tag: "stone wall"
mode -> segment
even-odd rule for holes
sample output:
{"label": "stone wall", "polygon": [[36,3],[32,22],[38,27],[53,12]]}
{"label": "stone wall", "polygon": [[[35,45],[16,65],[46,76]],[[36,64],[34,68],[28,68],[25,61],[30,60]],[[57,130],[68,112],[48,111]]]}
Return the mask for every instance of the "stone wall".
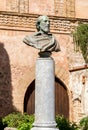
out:
{"label": "stone wall", "polygon": [[42,2],[39,1],[41,0],[20,0],[22,1],[18,0],[13,0],[15,1],[9,0],[2,0],[4,1],[0,1],[0,11],[6,11],[10,12],[23,13],[38,14],[53,15],[54,15],[58,16],[63,17],[81,18],[88,19],[88,1],[86,0],[83,1],[83,0],[56,0],[42,0]]}
{"label": "stone wall", "polygon": [[[79,69],[81,70],[71,71],[70,74],[70,81],[71,85],[70,88],[71,86],[72,96],[72,103],[74,110],[73,108],[74,121],[78,122],[82,117],[87,115],[88,113],[87,99],[88,95],[88,69],[84,68]],[[75,85],[74,83],[75,81]]]}
{"label": "stone wall", "polygon": [[74,4],[75,4],[74,0],[69,0],[71,1],[67,0],[68,1],[64,0],[42,0],[42,2],[39,1],[41,0],[20,0],[22,1],[18,0],[13,0],[15,1],[9,0],[5,0],[2,2],[0,2],[0,11],[7,11],[12,12],[23,13],[38,14],[53,15],[55,15],[63,17],[74,17],[75,15]]}
{"label": "stone wall", "polygon": [[76,11],[75,15],[76,13],[76,18],[81,18],[88,19],[88,14],[87,16],[88,12],[88,1],[86,0],[82,1],[84,0],[75,0],[75,9]]}

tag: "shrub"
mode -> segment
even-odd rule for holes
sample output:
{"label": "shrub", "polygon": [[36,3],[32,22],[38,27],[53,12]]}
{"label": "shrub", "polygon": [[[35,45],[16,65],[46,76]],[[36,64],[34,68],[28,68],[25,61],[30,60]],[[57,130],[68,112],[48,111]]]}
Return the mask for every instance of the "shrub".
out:
{"label": "shrub", "polygon": [[[88,24],[79,24],[79,26],[78,26],[73,34],[74,41],[76,44],[76,48],[78,48],[80,47],[82,53],[84,58],[85,62],[88,63]],[[78,50],[80,49],[76,49]]]}
{"label": "shrub", "polygon": [[[3,118],[3,124],[6,125],[8,126],[6,127],[14,127],[18,129],[16,130],[30,130],[32,127],[32,125],[34,121],[34,115],[27,115],[25,112],[24,114],[18,113],[13,113],[11,114],[10,114]],[[63,116],[61,116],[57,115],[56,118],[57,128],[59,128],[59,130],[78,130],[78,125],[77,127],[76,123],[72,123],[68,121],[70,120],[68,120]]]}
{"label": "shrub", "polygon": [[27,115],[25,112],[24,114],[18,113],[12,113],[3,118],[3,124],[8,126],[9,127],[13,127],[18,129],[19,130],[29,130],[27,129],[31,130],[29,129],[31,128],[34,121],[34,115]]}
{"label": "shrub", "polygon": [[61,116],[57,115],[56,118],[57,127],[61,130],[78,130],[79,129],[77,125],[75,124],[77,123],[71,122],[73,123],[69,122],[68,118],[67,120],[64,116]]}
{"label": "shrub", "polygon": [[85,117],[80,120],[80,125],[82,129],[83,130],[88,130],[88,116]]}

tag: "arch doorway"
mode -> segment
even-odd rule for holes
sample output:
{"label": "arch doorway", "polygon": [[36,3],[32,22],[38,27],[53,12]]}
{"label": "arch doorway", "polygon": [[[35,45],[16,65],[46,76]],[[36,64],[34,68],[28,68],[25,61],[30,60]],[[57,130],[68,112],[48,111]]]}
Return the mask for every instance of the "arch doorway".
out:
{"label": "arch doorway", "polygon": [[[55,78],[55,114],[58,115],[56,114],[63,115],[67,118],[69,118],[69,100],[66,87],[65,86],[59,79]],[[34,114],[35,104],[35,81],[33,81],[29,86],[26,92],[24,100],[24,112],[26,112],[28,114]]]}

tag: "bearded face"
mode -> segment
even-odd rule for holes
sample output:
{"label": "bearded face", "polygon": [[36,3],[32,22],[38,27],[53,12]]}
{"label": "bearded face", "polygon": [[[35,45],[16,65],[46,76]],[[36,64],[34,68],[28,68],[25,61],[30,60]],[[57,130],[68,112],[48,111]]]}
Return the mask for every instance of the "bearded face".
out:
{"label": "bearded face", "polygon": [[41,32],[48,33],[50,30],[50,22],[48,17],[43,17],[41,21],[40,20],[40,24],[39,27]]}

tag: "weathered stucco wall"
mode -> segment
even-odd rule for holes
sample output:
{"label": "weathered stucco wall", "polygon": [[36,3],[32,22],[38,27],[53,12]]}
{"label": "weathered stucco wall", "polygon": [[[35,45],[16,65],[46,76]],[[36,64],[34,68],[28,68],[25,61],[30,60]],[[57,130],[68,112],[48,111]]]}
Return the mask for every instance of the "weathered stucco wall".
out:
{"label": "weathered stucco wall", "polygon": [[72,97],[72,102],[74,103],[72,103],[74,110],[73,108],[74,121],[78,122],[82,116],[84,116],[88,114],[88,107],[87,103],[88,91],[88,69],[86,70],[87,69],[82,69],[78,71],[74,71],[70,73],[70,81],[71,85]]}
{"label": "weathered stucco wall", "polygon": [[87,16],[88,12],[88,0],[75,0],[75,8],[76,14],[76,18],[81,18],[88,19],[88,14]]}
{"label": "weathered stucco wall", "polygon": [[38,14],[54,15],[60,16],[63,17],[71,17],[82,18],[87,19],[88,17],[88,1],[86,0],[82,1],[84,0],[61,0],[63,1],[57,0],[42,0],[42,2],[39,0],[35,1],[37,0],[13,0],[15,1],[9,0],[3,0],[3,1],[1,0],[0,3],[0,11],[7,11],[12,12],[23,13]]}
{"label": "weathered stucco wall", "polygon": [[38,14],[51,15],[55,15],[63,17],[74,17],[75,15],[74,10],[75,12],[74,4],[75,4],[74,0],[61,0],[63,1],[57,0],[42,0],[42,2],[39,0],[35,1],[37,0],[13,0],[15,1],[9,0],[2,0],[4,1],[0,1],[0,11],[6,11],[19,13],[23,13]]}

